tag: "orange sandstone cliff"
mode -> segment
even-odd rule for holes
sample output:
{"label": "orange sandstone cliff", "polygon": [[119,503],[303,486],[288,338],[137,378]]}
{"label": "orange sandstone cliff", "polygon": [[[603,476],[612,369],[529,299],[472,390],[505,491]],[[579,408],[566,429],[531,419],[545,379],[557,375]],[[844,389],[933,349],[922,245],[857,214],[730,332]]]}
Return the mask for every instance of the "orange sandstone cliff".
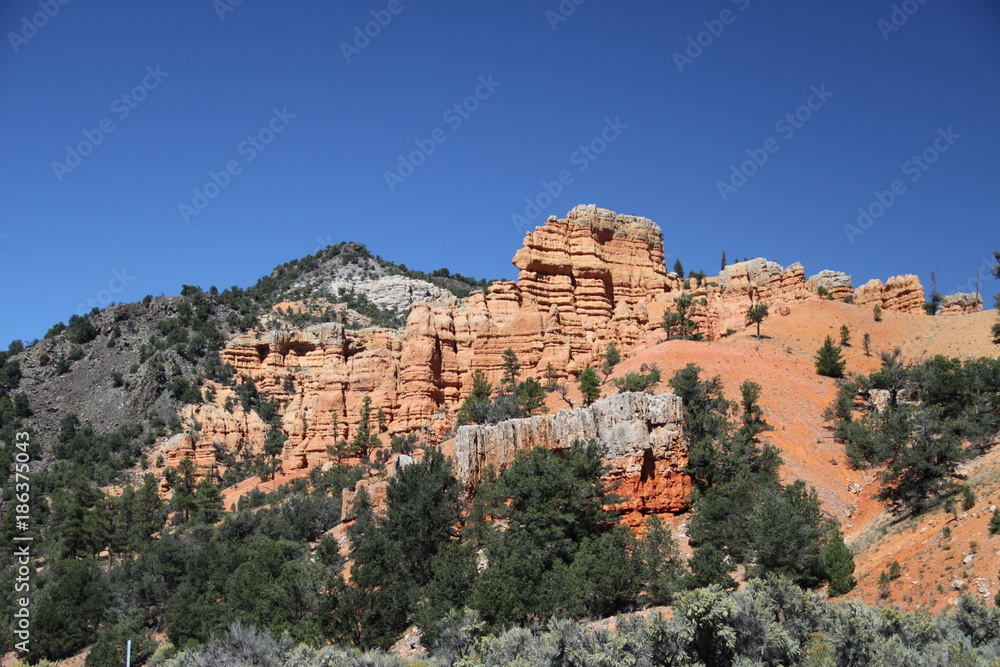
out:
{"label": "orange sandstone cliff", "polygon": [[[411,305],[404,329],[350,329],[334,322],[299,329],[251,333],[235,337],[222,352],[223,361],[234,365],[240,381],[252,380],[261,392],[279,403],[283,431],[288,435],[281,457],[286,473],[327,462],[327,445],[353,436],[365,395],[371,397],[373,416],[380,411],[384,419],[383,441],[394,435],[420,431],[428,443],[439,442],[451,429],[460,403],[471,387],[472,370],[483,370],[494,384],[500,376],[503,350],[512,348],[522,365],[522,377],[542,377],[549,364],[563,382],[599,362],[608,344],[614,340],[626,356],[639,337],[656,330],[663,313],[681,293],[688,292],[699,303],[694,319],[704,337],[713,340],[748,326],[746,311],[754,301],[764,301],[783,316],[798,302],[823,298],[821,294],[903,312],[919,311],[924,293],[916,276],[891,277],[885,284],[873,280],[855,290],[848,275],[825,270],[807,279],[800,263],[786,268],[760,258],[727,266],[718,278],[692,284],[665,270],[662,230],[647,218],[621,215],[592,205],[575,207],[564,220],[553,217],[529,234],[512,261],[520,271],[517,282],[499,281],[463,300],[443,299]],[[232,451],[258,452],[269,427],[254,415],[244,414],[229,387],[217,386],[214,402],[184,408],[183,418],[197,437],[175,442],[166,459],[174,465],[186,452],[203,466],[212,465],[216,443]]]}

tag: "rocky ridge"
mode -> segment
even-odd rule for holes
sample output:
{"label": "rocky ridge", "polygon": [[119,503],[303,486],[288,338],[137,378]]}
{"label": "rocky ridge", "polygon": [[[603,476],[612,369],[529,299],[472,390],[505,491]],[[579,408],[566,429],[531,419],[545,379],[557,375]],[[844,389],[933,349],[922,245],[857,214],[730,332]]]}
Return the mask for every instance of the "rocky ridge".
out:
{"label": "rocky ridge", "polygon": [[[916,276],[893,277],[886,282],[872,281],[855,290],[847,274],[824,270],[807,279],[801,263],[785,267],[760,258],[727,266],[719,277],[693,284],[665,271],[662,232],[653,221],[588,205],[575,207],[564,219],[552,218],[528,234],[512,261],[520,271],[517,282],[499,281],[460,300],[428,291],[434,302],[412,302],[404,329],[347,329],[335,323],[234,337],[222,352],[222,359],[280,403],[287,439],[282,457],[287,471],[324,462],[328,444],[352,437],[365,395],[385,417],[386,436],[421,431],[429,443],[439,442],[451,429],[454,416],[471,387],[472,370],[481,369],[495,385],[500,376],[504,349],[514,350],[522,367],[522,377],[542,378],[550,364],[561,382],[571,380],[586,368],[598,364],[608,344],[614,340],[626,355],[638,338],[659,328],[659,317],[681,293],[690,293],[700,305],[693,317],[704,337],[713,340],[748,326],[746,311],[755,300],[770,303],[773,313],[785,315],[795,303],[823,298],[820,287],[831,297],[903,312],[920,312],[924,292]],[[264,427],[232,410],[233,420],[218,413],[231,390],[219,386],[214,404],[185,407],[187,422],[200,424],[202,439],[196,446],[211,447],[213,443],[263,443]],[[384,280],[361,264],[359,283]],[[407,299],[390,295],[398,306]]]}

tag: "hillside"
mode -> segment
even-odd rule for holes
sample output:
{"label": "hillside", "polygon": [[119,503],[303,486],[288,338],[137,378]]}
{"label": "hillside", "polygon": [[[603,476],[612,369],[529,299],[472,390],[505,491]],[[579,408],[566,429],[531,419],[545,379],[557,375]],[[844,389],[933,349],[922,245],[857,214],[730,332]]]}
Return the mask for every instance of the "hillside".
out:
{"label": "hillside", "polygon": [[[352,566],[392,547],[361,546],[365,527],[376,525],[405,544],[395,525],[393,483],[411,465],[442,486],[428,497],[453,499],[441,529],[454,568],[476,569],[470,544],[500,560],[472,503],[499,491],[479,494],[489,464],[502,474],[535,446],[573,458],[575,440],[595,438],[606,448],[602,464],[578,462],[574,472],[599,470],[626,496],[613,502],[615,521],[597,523],[560,556],[564,564],[602,556],[574,549],[597,548],[616,521],[636,529],[644,541],[661,518],[683,556],[698,555],[712,483],[697,477],[688,405],[668,392],[674,375],[695,363],[704,381],[718,375],[725,398],[736,402],[747,379],[759,385],[762,416],[774,429],[742,433],[736,407],[722,411],[711,432],[716,442],[742,441],[751,460],[772,444],[782,460],[771,479],[767,465],[749,466],[776,516],[801,513],[816,539],[828,546],[834,522],[854,551],[856,588],[846,595],[872,604],[942,611],[963,589],[992,604],[1000,555],[988,532],[992,506],[1000,503],[1000,460],[994,450],[962,462],[961,476],[977,497],[973,509],[949,514],[939,507],[900,520],[874,498],[880,469],[853,468],[825,415],[845,381],[816,374],[815,355],[827,336],[837,341],[847,326],[851,343],[842,347],[848,375],[878,372],[881,353],[898,349],[907,368],[941,355],[962,360],[1000,356],[990,334],[997,317],[970,294],[945,299],[940,315],[924,313],[924,291],[915,275],[855,284],[851,276],[825,269],[808,278],[803,267],[758,259],[730,264],[719,277],[676,275],[664,266],[664,233],[650,220],[583,205],[534,229],[512,259],[520,278],[490,284],[441,270],[425,275],[373,256],[359,244],[339,244],[279,267],[248,290],[185,287],[180,296],[116,305],[54,327],[47,337],[5,356],[4,401],[11,405],[5,433],[27,426],[38,448],[32,464],[41,504],[32,507],[47,604],[59,606],[58,587],[103,574],[65,574],[106,558],[108,582],[129,576],[132,561],[154,581],[167,560],[201,562],[209,573],[178,565],[170,584],[148,583],[131,603],[139,629],[165,631],[172,642],[202,640],[248,603],[234,587],[259,579],[262,592],[251,620],[295,631],[297,640],[345,636],[365,646],[382,646],[406,625],[432,626],[411,603],[367,636],[366,621],[320,630],[311,624],[318,608],[297,608],[279,624],[285,588],[315,586],[299,602],[336,607],[345,595],[365,618],[388,584],[368,585]],[[457,602],[480,604],[492,628],[536,614],[491,608],[469,588],[434,594],[436,547],[407,563],[423,595],[446,595],[435,621]],[[603,615],[658,598],[654,586],[633,599],[604,603],[566,598],[559,609],[572,615]],[[743,545],[722,541],[740,583],[762,568]],[[613,399],[621,383],[638,382],[653,368],[662,374],[648,389],[657,399]],[[797,566],[781,566],[802,585],[823,590],[833,579]],[[800,480],[816,491],[816,502],[784,507]],[[107,637],[127,621],[95,620],[83,637]],[[12,491],[8,488],[0,530],[13,535]],[[758,339],[749,314],[755,303],[769,306]],[[454,460],[455,481],[446,481],[437,447]],[[896,560],[903,572],[887,587],[878,577]],[[595,396],[584,397],[581,380],[597,368]],[[556,568],[545,576],[578,578],[587,587],[587,574]],[[136,543],[124,529],[137,520],[148,528]],[[511,520],[502,505],[492,508],[499,526]],[[188,623],[177,616],[195,607],[205,613]],[[611,347],[621,351],[618,362],[602,368]],[[46,647],[54,657],[70,648]],[[157,507],[145,514],[133,502]]]}

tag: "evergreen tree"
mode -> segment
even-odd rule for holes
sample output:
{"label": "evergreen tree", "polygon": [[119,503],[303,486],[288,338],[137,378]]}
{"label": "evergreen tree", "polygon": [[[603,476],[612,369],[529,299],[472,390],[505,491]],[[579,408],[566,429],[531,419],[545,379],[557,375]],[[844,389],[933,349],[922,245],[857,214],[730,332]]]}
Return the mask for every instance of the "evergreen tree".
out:
{"label": "evergreen tree", "polygon": [[683,265],[678,258],[673,265],[673,272],[677,274],[679,278],[684,279],[684,269]]}
{"label": "evergreen tree", "polygon": [[768,315],[768,307],[766,303],[758,301],[749,308],[747,314],[747,318],[756,325],[756,335],[759,340],[760,337],[760,324]]}
{"label": "evergreen tree", "polygon": [[177,471],[168,468],[166,472],[167,481],[173,491],[173,497],[171,501],[171,511],[179,512],[185,524],[190,520],[192,510],[195,509],[195,497],[196,487],[194,463],[190,456],[186,456],[179,462]]}
{"label": "evergreen tree", "polygon": [[840,331],[840,346],[845,347],[850,346],[851,336],[849,327],[846,324],[841,326]]}
{"label": "evergreen tree", "polygon": [[602,366],[602,373],[606,376],[610,375],[614,368],[621,360],[621,353],[616,342],[612,341],[608,345],[605,352],[605,357]]}
{"label": "evergreen tree", "polygon": [[873,307],[873,317],[875,322],[882,322],[882,309],[880,305],[876,303]]}
{"label": "evergreen tree", "polygon": [[725,270],[725,269],[727,265],[727,259],[725,250],[723,250],[721,256],[720,272]]}
{"label": "evergreen tree", "polygon": [[819,349],[815,358],[817,373],[824,376],[837,378],[843,377],[846,364],[841,355],[841,349],[835,345],[831,337],[827,336],[823,344]]}
{"label": "evergreen tree", "polygon": [[651,388],[659,382],[661,377],[661,372],[655,364],[650,367],[645,363],[641,365],[639,373],[628,373],[622,378],[618,378],[613,381],[620,393],[629,392],[649,392]]}
{"label": "evergreen tree", "polygon": [[500,383],[500,393],[506,395],[513,395],[517,387],[521,369],[521,366],[516,355],[512,349],[508,348],[504,350],[502,357],[502,375]]}
{"label": "evergreen tree", "polygon": [[519,385],[516,392],[519,416],[530,416],[540,411],[544,412],[548,410],[545,406],[545,393],[540,383],[535,378],[528,378]]}
{"label": "evergreen tree", "polygon": [[545,385],[545,390],[548,392],[552,392],[557,390],[559,386],[559,377],[557,372],[552,363],[550,361],[546,366],[544,377],[546,382]]}
{"label": "evergreen tree", "polygon": [[838,524],[833,523],[829,529],[825,546],[822,553],[822,559],[826,577],[830,583],[828,591],[831,598],[842,595],[853,589],[855,585],[853,575],[855,568],[853,553],[845,544]]}
{"label": "evergreen tree", "polygon": [[736,568],[735,564],[713,543],[709,542],[701,545],[695,550],[688,564],[692,573],[683,580],[685,588],[703,588],[714,585],[718,586],[724,589],[734,589],[737,585],[730,575]]}
{"label": "evergreen tree", "polygon": [[684,562],[670,528],[658,515],[652,515],[646,522],[645,531],[635,546],[635,560],[640,569],[642,583],[649,603],[653,605],[669,604],[678,586],[679,581],[685,570]]}
{"label": "evergreen tree", "polygon": [[673,335],[674,330],[683,340],[693,336],[697,328],[696,323],[690,318],[697,310],[693,297],[689,294],[682,294],[681,296],[674,298],[674,309],[665,311],[661,326],[667,334],[669,340]]}
{"label": "evergreen tree", "polygon": [[486,413],[489,406],[492,392],[492,387],[481,369],[475,369],[472,375],[472,388],[469,395],[465,399],[460,407],[456,420],[457,425],[480,423],[486,422]]}
{"label": "evergreen tree", "polygon": [[359,416],[359,420],[355,435],[351,442],[354,453],[365,463],[368,461],[370,453],[374,446],[379,444],[377,435],[373,432],[371,420],[371,399],[370,395],[365,395]]}
{"label": "evergreen tree", "polygon": [[578,380],[579,387],[583,397],[584,405],[590,405],[600,398],[601,393],[600,386],[600,381],[595,371],[591,368],[587,368],[579,375]]}
{"label": "evergreen tree", "polygon": [[870,334],[866,332],[863,337],[862,343],[865,356],[870,356],[871,348],[871,338]]}
{"label": "evergreen tree", "polygon": [[209,478],[205,476],[197,486],[194,501],[194,510],[192,514],[192,519],[194,523],[214,524],[222,518],[224,512],[223,499],[219,489]]}

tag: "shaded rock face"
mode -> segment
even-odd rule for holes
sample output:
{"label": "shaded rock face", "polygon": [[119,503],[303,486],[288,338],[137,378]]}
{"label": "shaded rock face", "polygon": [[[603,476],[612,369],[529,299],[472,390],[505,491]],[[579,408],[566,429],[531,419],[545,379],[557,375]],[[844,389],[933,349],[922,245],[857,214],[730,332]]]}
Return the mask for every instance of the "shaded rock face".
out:
{"label": "shaded rock face", "polygon": [[964,314],[981,311],[983,308],[983,303],[981,295],[974,293],[956,293],[951,295],[947,295],[943,297],[939,307],[939,314],[944,315],[949,315]]}
{"label": "shaded rock face", "polygon": [[554,414],[506,421],[497,424],[460,427],[454,447],[457,477],[470,489],[476,486],[486,468],[492,465],[499,471],[507,467],[519,451],[539,446],[558,451],[568,449],[578,440],[595,440],[605,447],[609,466],[608,481],[618,485],[615,492],[625,499],[620,506],[628,523],[638,525],[646,515],[653,513],[680,513],[688,507],[692,481],[684,472],[688,462],[688,445],[682,433],[682,400],[671,393],[655,396],[642,393],[625,393],[611,396],[587,407],[561,411]]}

